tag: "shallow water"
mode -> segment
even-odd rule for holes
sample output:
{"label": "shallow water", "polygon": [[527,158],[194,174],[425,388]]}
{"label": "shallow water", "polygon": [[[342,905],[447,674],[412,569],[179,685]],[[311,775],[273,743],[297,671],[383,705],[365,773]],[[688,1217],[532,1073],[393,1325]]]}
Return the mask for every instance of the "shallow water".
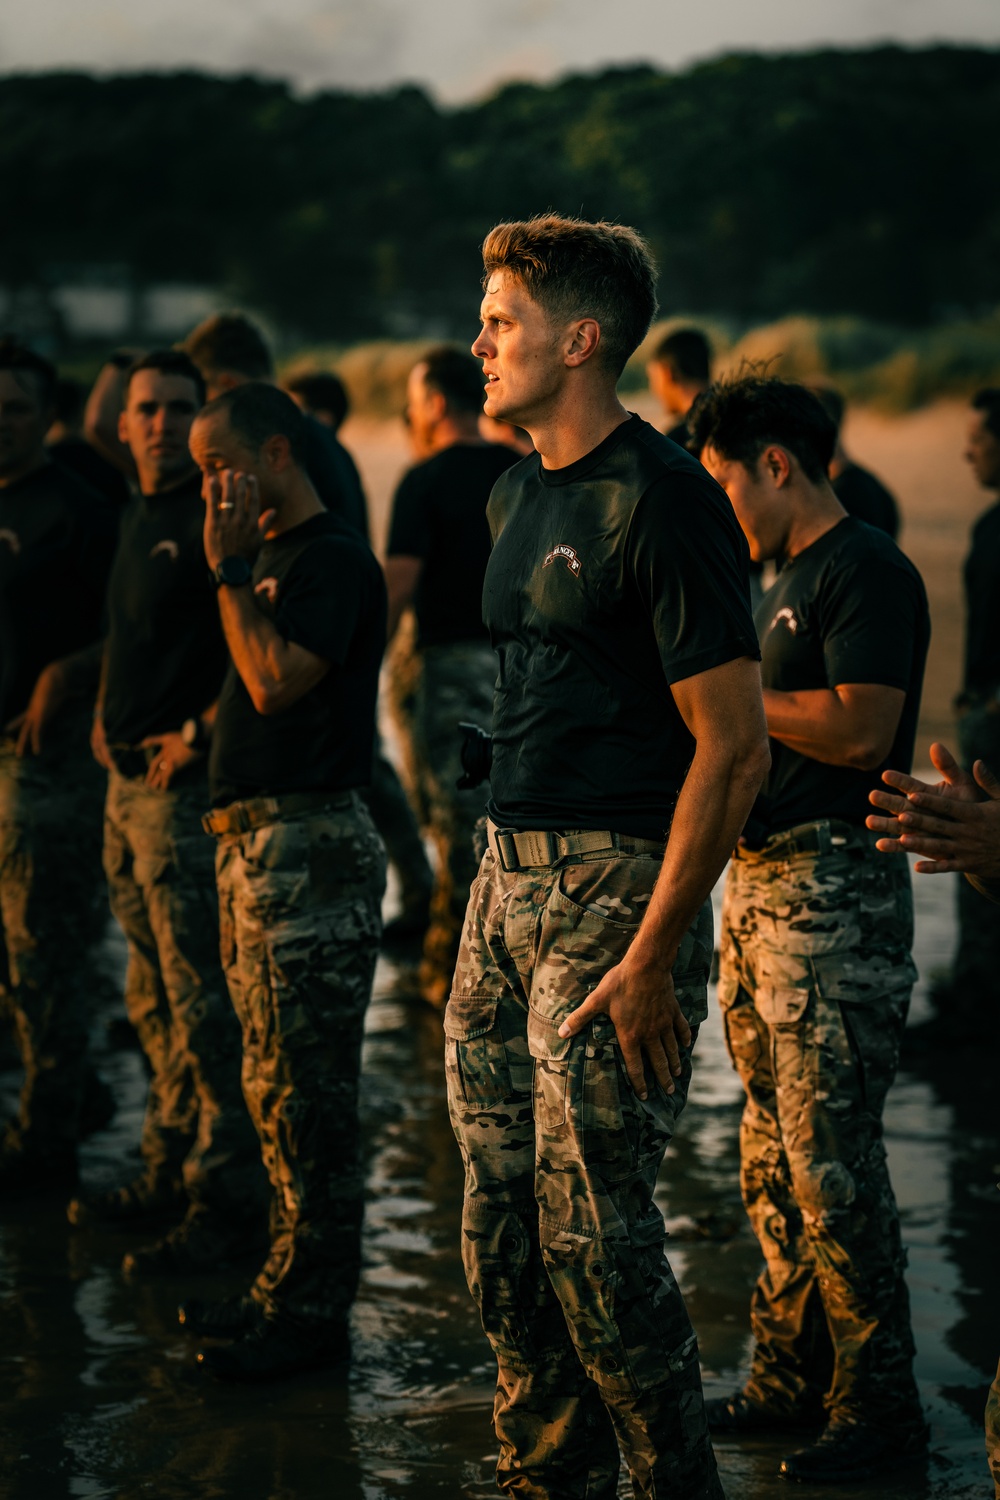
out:
{"label": "shallow water", "polygon": [[[238,1286],[236,1275],[130,1285],[118,1270],[128,1236],[69,1230],[58,1196],[3,1206],[0,1235],[0,1496],[4,1500],[94,1500],[98,1497],[225,1500],[421,1500],[492,1495],[495,1448],[490,1419],[494,1367],[466,1291],[459,1254],[461,1171],[445,1108],[440,1022],[405,996],[406,975],[381,961],[368,1023],[362,1099],[369,1161],[365,1275],[355,1314],[355,1357],[349,1373],[306,1376],[269,1388],[224,1387],[202,1378],[176,1319],[176,1302],[187,1291],[221,1294]],[[851,1487],[858,1500],[984,1500],[991,1491],[982,1447],[982,1408],[1000,1347],[1000,1296],[994,1288],[1000,1221],[996,1056],[981,1051],[952,1054],[900,1076],[886,1111],[890,1158],[909,1254],[920,1385],[932,1430],[931,1458],[869,1486]],[[699,1041],[690,1103],[661,1175],[660,1202],[674,1236],[667,1246],[699,1333],[707,1389],[724,1395],[740,1384],[747,1354],[747,1307],[759,1257],[740,1205],[736,1173],[740,1088],[724,1052],[716,1007]],[[107,1050],[107,1010],[95,1018],[95,1048],[121,1103],[113,1126],[85,1144],[83,1172],[92,1186],[122,1181],[135,1167],[145,1079],[137,1053]],[[775,1470],[783,1445],[720,1441],[717,1451],[730,1500],[765,1500],[781,1490]],[[953,877],[917,880],[918,958],[923,976],[946,961],[953,938]],[[112,929],[102,957],[110,973],[121,974],[125,949]],[[0,1100],[8,1108],[16,1095],[16,1074],[0,1075]],[[925,1015],[924,979],[914,1001],[913,1019]],[[802,1500],[832,1492],[797,1486]]]}

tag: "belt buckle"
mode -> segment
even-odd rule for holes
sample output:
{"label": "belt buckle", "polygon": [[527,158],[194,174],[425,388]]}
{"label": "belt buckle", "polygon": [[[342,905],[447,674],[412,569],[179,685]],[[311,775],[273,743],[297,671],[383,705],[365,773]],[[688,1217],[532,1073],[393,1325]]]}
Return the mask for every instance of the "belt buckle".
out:
{"label": "belt buckle", "polygon": [[549,866],[553,864],[556,852],[555,838],[551,832],[544,830],[529,830],[513,835],[513,842],[521,866]]}

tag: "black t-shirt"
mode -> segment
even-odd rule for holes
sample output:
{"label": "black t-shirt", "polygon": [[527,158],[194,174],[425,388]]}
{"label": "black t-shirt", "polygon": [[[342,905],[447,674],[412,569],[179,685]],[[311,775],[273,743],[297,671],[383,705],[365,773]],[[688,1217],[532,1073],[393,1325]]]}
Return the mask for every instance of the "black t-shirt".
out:
{"label": "black t-shirt", "polygon": [[40,672],[52,662],[76,653],[100,638],[105,590],[115,544],[115,515],[106,501],[72,474],[49,461],[40,468],[0,489],[0,729],[26,707]]}
{"label": "black t-shirt", "polygon": [[685,419],[683,419],[667,430],[665,435],[684,449],[689,451],[690,436]]}
{"label": "black t-shirt", "polygon": [[849,463],[831,483],[838,498],[849,514],[883,531],[895,540],[898,535],[900,518],[897,504],[894,497],[875,475],[855,463]]}
{"label": "black t-shirt", "polygon": [[967,693],[993,695],[1000,687],[1000,502],[988,509],[975,524],[971,537],[971,547],[964,566],[964,582],[966,601],[965,663],[963,687]]}
{"label": "black t-shirt", "polygon": [[488,638],[482,615],[482,588],[492,543],[485,510],[494,484],[517,460],[517,453],[502,444],[455,444],[410,469],[400,482],[394,500],[386,555],[416,557],[424,561],[414,603],[420,647]]}
{"label": "black t-shirt", "polygon": [[488,513],[495,544],[486,573],[483,611],[500,664],[494,711],[490,814],[501,825],[523,829],[597,828],[650,838],[664,838],[695,746],[674,702],[670,685],[737,658],[759,656],[749,603],[746,544],[725,493],[695,459],[634,414],[585,457],[561,470],[544,470],[537,454],[522,459],[496,483]]}
{"label": "black t-shirt", "polygon": [[328,511],[344,522],[367,540],[369,536],[367,505],[357,468],[352,457],[330,428],[310,414],[304,413],[306,445],[306,469],[321,501]]}
{"label": "black t-shirt", "polygon": [[112,744],[135,745],[147,735],[179,730],[185,721],[203,713],[217,699],[228,660],[213,583],[203,549],[204,502],[201,497],[201,478],[198,474],[167,492],[132,497],[121,518],[119,543],[108,591],[108,631],[106,651],[106,682],[103,718],[106,737]]}
{"label": "black t-shirt", "polygon": [[71,436],[50,445],[48,451],[54,461],[75,474],[119,510],[129,499],[131,491],[123,473],[94,449],[84,438]]}
{"label": "black t-shirt", "polygon": [[870,771],[827,765],[771,740],[772,769],[747,826],[751,843],[759,843],[767,834],[815,820],[834,819],[862,825],[869,811],[868,792],[879,785],[882,768],[910,770],[930,628],[927,600],[920,574],[884,532],[848,516],[784,565],[756,611],[756,622],[761,642],[763,687],[785,692],[831,688],[848,684],[878,684],[904,690],[906,698],[893,746],[881,766]]}
{"label": "black t-shirt", "polygon": [[235,800],[302,791],[340,792],[366,785],[370,782],[378,677],[385,640],[386,597],[382,571],[367,545],[339,519],[325,511],[265,544],[253,568],[255,602],[286,641],[296,643],[331,664],[330,669],[318,683],[284,711],[263,717],[256,711],[244,683],[232,663],[227,673],[213,735],[209,769],[213,805],[224,805]]}

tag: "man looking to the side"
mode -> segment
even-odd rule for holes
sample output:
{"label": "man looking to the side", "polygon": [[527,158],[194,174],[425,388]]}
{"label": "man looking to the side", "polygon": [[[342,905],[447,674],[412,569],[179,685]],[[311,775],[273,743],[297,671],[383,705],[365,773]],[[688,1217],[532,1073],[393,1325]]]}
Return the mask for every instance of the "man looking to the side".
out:
{"label": "man looking to the side", "polygon": [[926,1432],[912,1371],[913,1347],[899,1221],[882,1142],[882,1107],[895,1074],[915,971],[911,956],[912,898],[907,867],[880,859],[865,825],[869,791],[884,766],[910,766],[929,634],[928,606],[919,574],[885,534],[847,515],[827,481],[836,429],[814,395],[802,387],[752,375],[711,388],[688,421],[703,462],[729,494],[755,559],[781,562],[777,580],[756,610],[772,768],[730,867],[724,903],[719,990],[728,1047],[747,1093],[741,1132],[741,1182],[745,1205],[766,1262],[750,1303],[754,1346],[748,1382],[733,1397],[708,1404],[713,1430],[747,1434],[824,1426],[817,1441],[782,1460],[781,1473],[803,1481],[849,1482],[893,1467],[926,1444]]}
{"label": "man looking to the side", "polygon": [[661,405],[669,423],[665,436],[685,447],[689,444],[686,417],[696,399],[708,386],[711,380],[711,347],[707,337],[699,328],[683,327],[668,332],[657,344],[647,366],[647,376],[651,393]]}
{"label": "man looking to the side", "polygon": [[394,497],[385,567],[389,604],[388,636],[391,641],[404,610],[413,605],[416,622],[416,676],[410,748],[417,781],[417,800],[426,810],[438,857],[430,924],[424,939],[420,991],[432,1004],[443,1007],[450,989],[469,892],[479,862],[474,849],[474,828],[484,809],[481,791],[457,788],[462,774],[460,723],[489,724],[498,663],[482,620],[482,587],[491,544],[485,509],[495,482],[517,459],[511,448],[482,441],[479,430],[484,388],[479,363],[466,352],[445,345],[431,350],[412,370],[408,381],[407,424],[418,462],[403,477]]}
{"label": "man looking to the side", "polygon": [[385,637],[385,589],[380,568],[362,538],[323,509],[305,466],[304,417],[290,397],[270,385],[244,384],[209,404],[193,423],[190,448],[203,474],[205,552],[218,584],[218,606],[232,660],[219,701],[208,766],[213,810],[204,821],[216,838],[223,960],[231,997],[243,1028],[243,1084],[272,1189],[270,1254],[246,1297],[223,1303],[187,1302],[181,1322],[194,1333],[230,1335],[234,1342],[201,1352],[201,1364],[223,1379],[264,1380],[343,1360],[349,1353],[347,1317],[359,1278],[363,1187],[358,1110],[361,1041],[377,953],[385,869],[384,850],[358,791],[370,778],[378,675]]}
{"label": "man looking to the side", "polygon": [[139,1226],[172,1214],[182,1220],[161,1239],[126,1255],[128,1273],[186,1272],[215,1266],[263,1235],[266,1198],[256,1139],[241,1093],[241,1036],[220,963],[213,843],[200,824],[208,799],[206,755],[216,703],[228,660],[202,537],[201,477],[187,447],[191,426],[205,396],[198,368],[182,352],[162,349],[140,359],[127,374],[119,432],[134,461],[140,490],[126,508],[108,591],[108,630],[92,739],[94,756],[109,774],[105,812],[104,861],[111,905],[129,943],[124,1003],[149,1064],[150,1082],[141,1142],[143,1170],[133,1182],[71,1202],[70,1221]]}
{"label": "man looking to the side", "polygon": [[24,1073],[18,1116],[0,1136],[0,1191],[62,1188],[75,1179],[88,1073],[88,949],[99,939],[107,918],[100,876],[100,784],[86,750],[89,707],[95,687],[104,590],[114,548],[114,513],[101,496],[51,460],[44,441],[54,414],[55,370],[46,358],[6,338],[0,342],[0,955],[0,1007],[14,1026]]}
{"label": "man looking to the side", "polygon": [[446,1023],[450,1112],[467,1168],[462,1244],[468,1279],[499,1366],[495,1411],[501,1490],[556,1500],[613,1500],[622,1446],[637,1497],[718,1500],[722,1493],[706,1423],[694,1332],[663,1251],[664,1225],[653,1200],[657,1172],[687,1093],[695,1033],[706,1012],[712,940],[709,893],[735,842],[768,763],[755,640],[748,599],[746,547],[727,499],[697,461],[618,404],[616,381],[655,313],[655,274],[648,248],[634,229],[549,216],[495,228],[486,239],[482,332],[473,347],[486,376],[486,414],[525,427],[538,451],[497,480],[488,510],[494,545],[486,575],[483,613],[500,661],[493,720],[489,846],[472,893]]}

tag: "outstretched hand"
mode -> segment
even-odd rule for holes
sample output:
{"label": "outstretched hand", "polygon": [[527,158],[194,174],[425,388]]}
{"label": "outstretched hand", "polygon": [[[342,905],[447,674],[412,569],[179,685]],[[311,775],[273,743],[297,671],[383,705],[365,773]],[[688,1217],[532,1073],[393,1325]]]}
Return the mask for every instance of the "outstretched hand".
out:
{"label": "outstretched hand", "polygon": [[658,1083],[668,1095],[675,1091],[673,1077],[681,1072],[681,1050],[691,1045],[691,1030],[677,1000],[670,968],[632,966],[627,958],[609,970],[589,996],[560,1026],[559,1035],[564,1038],[576,1035],[599,1014],[607,1014],[613,1023],[631,1085],[640,1099],[646,1099],[648,1091],[645,1066],[647,1057]]}
{"label": "outstretched hand", "polygon": [[958,871],[986,878],[1000,877],[1000,781],[982,761],[976,761],[972,774],[962,769],[944,745],[935,742],[930,751],[933,764],[943,777],[936,786],[896,771],[885,771],[882,780],[904,795],[874,790],[869,795],[870,802],[892,816],[869,815],[865,822],[870,829],[883,835],[877,842],[877,848],[884,853],[915,853],[926,857],[916,864],[917,873],[944,873]]}

